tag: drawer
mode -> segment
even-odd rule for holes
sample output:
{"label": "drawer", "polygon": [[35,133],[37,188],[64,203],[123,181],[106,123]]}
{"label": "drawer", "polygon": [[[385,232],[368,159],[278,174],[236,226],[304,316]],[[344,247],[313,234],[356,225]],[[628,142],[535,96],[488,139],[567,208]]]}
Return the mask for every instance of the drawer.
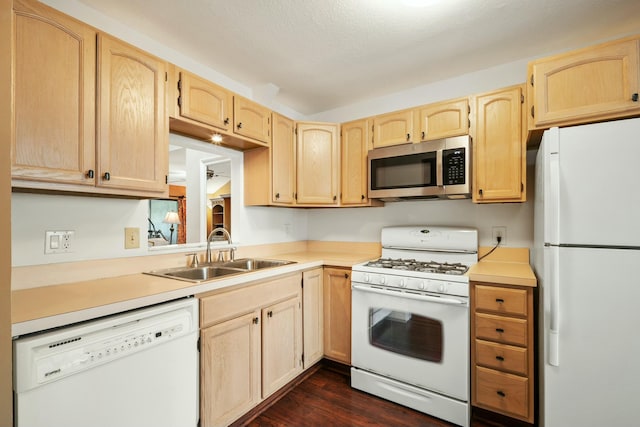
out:
{"label": "drawer", "polygon": [[525,319],[507,317],[482,313],[475,313],[475,334],[476,338],[485,339],[498,342],[523,346],[526,346],[528,341],[527,326],[527,320]]}
{"label": "drawer", "polygon": [[523,289],[500,287],[479,285],[475,285],[475,306],[477,310],[484,310],[497,312],[507,314],[527,316],[527,290]]}
{"label": "drawer", "polygon": [[512,346],[504,344],[499,344],[481,340],[475,340],[475,364],[503,371],[506,371],[524,376],[528,376],[528,350],[525,348]]}
{"label": "drawer", "polygon": [[475,404],[507,415],[525,418],[529,418],[529,399],[533,397],[528,395],[529,383],[527,378],[501,372],[481,367],[476,367],[475,398]]}

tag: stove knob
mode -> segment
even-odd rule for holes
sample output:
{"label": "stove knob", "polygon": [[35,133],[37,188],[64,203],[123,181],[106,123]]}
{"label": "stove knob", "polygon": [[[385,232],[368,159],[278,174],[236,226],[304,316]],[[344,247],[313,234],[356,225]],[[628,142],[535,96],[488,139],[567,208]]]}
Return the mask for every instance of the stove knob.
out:
{"label": "stove knob", "polygon": [[399,285],[401,288],[405,288],[407,286],[404,279],[401,279]]}
{"label": "stove knob", "polygon": [[369,282],[370,280],[370,276],[369,274],[365,274],[364,276],[364,280],[365,282]]}
{"label": "stove knob", "polygon": [[420,290],[424,290],[425,289],[425,285],[424,281],[421,281],[418,285],[418,286]]}
{"label": "stove knob", "polygon": [[385,277],[383,276],[381,276],[379,280],[380,285],[381,284],[384,284],[385,282]]}
{"label": "stove knob", "polygon": [[444,284],[440,284],[438,288],[438,292],[442,293],[445,292],[446,288]]}

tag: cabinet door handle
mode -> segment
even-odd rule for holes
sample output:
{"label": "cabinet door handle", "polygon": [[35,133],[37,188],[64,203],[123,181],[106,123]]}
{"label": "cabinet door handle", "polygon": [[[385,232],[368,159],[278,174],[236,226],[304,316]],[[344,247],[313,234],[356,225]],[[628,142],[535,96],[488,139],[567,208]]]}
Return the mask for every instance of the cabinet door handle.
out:
{"label": "cabinet door handle", "polygon": [[495,328],[496,332],[500,333],[504,333],[504,329],[502,328],[496,328],[496,330]]}
{"label": "cabinet door handle", "polygon": [[499,361],[503,361],[505,360],[504,357],[500,356],[496,356],[495,358]]}
{"label": "cabinet door handle", "polygon": [[482,196],[483,196],[483,190],[481,189],[479,189],[479,195]]}
{"label": "cabinet door handle", "polygon": [[242,122],[240,122],[237,124],[237,128],[240,129],[242,128]]}
{"label": "cabinet door handle", "polygon": [[258,324],[259,322],[259,317],[254,317],[252,321],[253,321],[253,324]]}
{"label": "cabinet door handle", "polygon": [[406,136],[406,140],[409,141],[410,141],[410,137],[411,138],[409,133],[407,133]]}
{"label": "cabinet door handle", "polygon": [[280,196],[279,193],[276,193],[275,196],[276,199],[279,199]]}
{"label": "cabinet door handle", "polygon": [[424,131],[422,131],[421,136],[422,140],[424,140],[426,135]]}
{"label": "cabinet door handle", "polygon": [[531,109],[531,116],[532,118],[535,117],[534,112],[534,106],[532,106]]}
{"label": "cabinet door handle", "polygon": [[364,200],[365,198],[365,196],[363,195],[361,195],[361,200]]}
{"label": "cabinet door handle", "polygon": [[273,310],[272,312],[271,310],[267,312],[267,316],[270,318],[274,317],[273,316]]}
{"label": "cabinet door handle", "polygon": [[223,123],[226,125],[228,125],[230,121],[231,120],[227,117],[228,118],[225,118]]}
{"label": "cabinet door handle", "polygon": [[349,278],[349,274],[345,273],[344,276],[345,279],[348,279]]}
{"label": "cabinet door handle", "polygon": [[110,174],[109,172],[105,172],[103,176],[103,179],[107,181],[111,180],[110,179]]}
{"label": "cabinet door handle", "polygon": [[496,298],[495,300],[496,302],[501,304],[504,303],[504,299],[500,298]]}
{"label": "cabinet door handle", "polygon": [[631,98],[632,101],[634,102],[638,102],[639,96],[639,94],[638,93],[634,93]]}
{"label": "cabinet door handle", "polygon": [[333,201],[336,201],[337,200],[337,196],[335,194],[333,197]]}
{"label": "cabinet door handle", "polygon": [[94,170],[90,170],[92,169],[88,170],[86,174],[84,175],[88,178],[89,178],[93,179],[94,177]]}
{"label": "cabinet door handle", "polygon": [[506,397],[506,393],[502,392],[504,391],[499,390],[495,393],[498,393],[496,394],[502,397]]}

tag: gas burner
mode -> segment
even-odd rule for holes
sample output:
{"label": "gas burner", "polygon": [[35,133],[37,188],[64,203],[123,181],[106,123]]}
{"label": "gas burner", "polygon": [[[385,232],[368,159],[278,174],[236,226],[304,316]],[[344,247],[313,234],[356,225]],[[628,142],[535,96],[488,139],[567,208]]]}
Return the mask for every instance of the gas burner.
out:
{"label": "gas burner", "polygon": [[464,274],[468,268],[466,265],[459,263],[440,263],[433,261],[423,262],[417,261],[414,259],[399,259],[381,258],[375,261],[371,261],[366,264],[367,267],[415,271],[429,273],[459,275]]}

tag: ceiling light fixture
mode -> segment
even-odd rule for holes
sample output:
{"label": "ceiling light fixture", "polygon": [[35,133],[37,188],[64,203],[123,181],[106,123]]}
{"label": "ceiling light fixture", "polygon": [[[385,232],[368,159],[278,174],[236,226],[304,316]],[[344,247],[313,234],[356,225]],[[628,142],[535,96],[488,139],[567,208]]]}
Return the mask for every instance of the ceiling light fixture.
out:
{"label": "ceiling light fixture", "polygon": [[212,135],[211,139],[213,143],[218,144],[222,142],[223,138],[221,134],[217,133],[216,133]]}

